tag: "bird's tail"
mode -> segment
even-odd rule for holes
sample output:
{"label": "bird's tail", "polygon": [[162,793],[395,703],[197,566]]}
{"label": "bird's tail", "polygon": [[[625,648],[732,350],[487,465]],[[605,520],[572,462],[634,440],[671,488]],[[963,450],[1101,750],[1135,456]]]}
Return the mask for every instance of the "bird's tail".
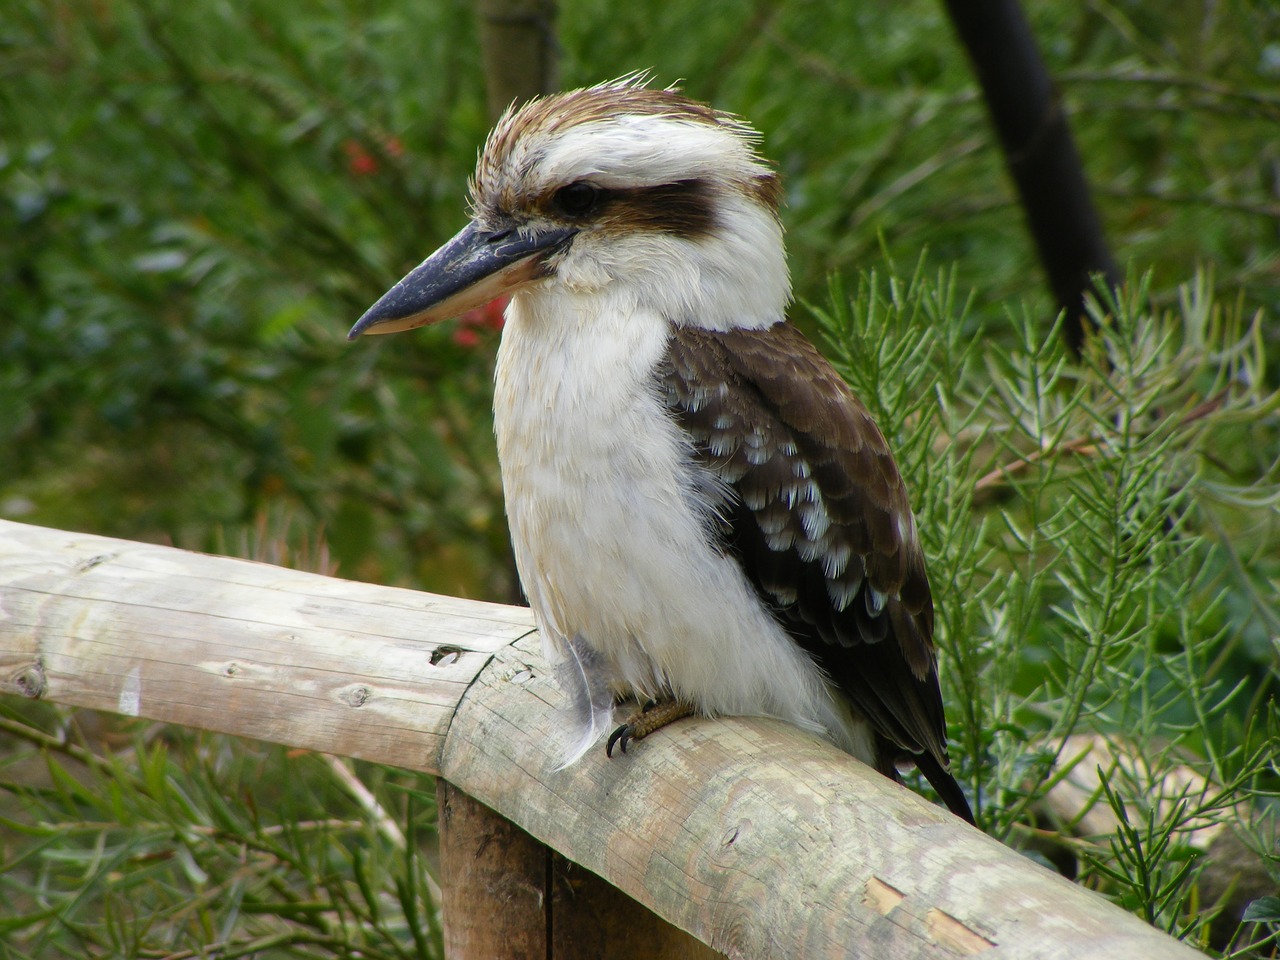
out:
{"label": "bird's tail", "polygon": [[949,809],[953,813],[971,824],[975,824],[975,819],[966,797],[958,782],[934,755],[927,750],[911,757],[917,767]]}

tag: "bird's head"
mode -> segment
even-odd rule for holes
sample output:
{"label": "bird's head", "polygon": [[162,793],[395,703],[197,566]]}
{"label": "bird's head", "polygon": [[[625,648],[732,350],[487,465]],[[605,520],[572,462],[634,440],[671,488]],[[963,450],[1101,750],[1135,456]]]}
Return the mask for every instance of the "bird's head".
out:
{"label": "bird's head", "polygon": [[671,90],[650,89],[634,77],[544,98],[507,112],[488,137],[471,184],[471,223],[391,289],[360,320],[349,334],[398,332],[455,316],[506,293],[518,298],[543,294],[602,295],[625,307],[655,311],[670,322],[719,330],[770,325],[782,317],[790,292],[778,207],[781,192],[777,174],[756,152],[757,134],[743,122]]}

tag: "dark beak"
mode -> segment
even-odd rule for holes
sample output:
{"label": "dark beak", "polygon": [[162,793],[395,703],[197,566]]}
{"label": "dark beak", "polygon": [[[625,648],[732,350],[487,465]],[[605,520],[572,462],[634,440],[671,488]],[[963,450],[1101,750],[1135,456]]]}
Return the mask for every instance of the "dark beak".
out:
{"label": "dark beak", "polygon": [[400,332],[453,317],[485,304],[527,282],[545,275],[545,259],[568,245],[576,231],[570,228],[550,229],[523,236],[514,229],[495,232],[482,231],[473,222],[401,280],[366,312],[349,332],[348,339],[353,340],[361,335]]}

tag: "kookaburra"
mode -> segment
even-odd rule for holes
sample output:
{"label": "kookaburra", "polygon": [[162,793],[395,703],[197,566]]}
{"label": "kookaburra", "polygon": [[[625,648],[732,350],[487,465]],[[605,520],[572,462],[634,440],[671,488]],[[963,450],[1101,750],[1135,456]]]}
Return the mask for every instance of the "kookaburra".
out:
{"label": "kookaburra", "polygon": [[574,760],[611,727],[615,696],[626,694],[650,706],[615,731],[608,750],[688,714],[773,716],[820,734],[893,779],[901,763],[915,763],[954,813],[973,821],[965,796],[948,769],[944,716],[932,639],[933,609],[922,549],[904,485],[884,436],[839,374],[785,317],[790,284],[779,214],[780,178],[756,151],[758,135],[741,120],[681,95],[630,78],[544,98],[507,112],[485,142],[471,186],[472,222],[390,290],[356,324],[349,337],[401,331],[458,315],[504,294],[510,296],[495,373],[494,420],[504,493],[517,566],[549,659],[576,709]]}

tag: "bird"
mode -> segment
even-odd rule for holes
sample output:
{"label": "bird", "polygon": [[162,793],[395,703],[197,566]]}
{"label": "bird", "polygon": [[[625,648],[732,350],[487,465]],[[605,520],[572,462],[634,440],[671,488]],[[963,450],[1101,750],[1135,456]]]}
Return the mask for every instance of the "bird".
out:
{"label": "bird", "polygon": [[787,317],[791,286],[780,211],[783,194],[778,172],[759,152],[761,137],[747,122],[638,74],[511,106],[488,135],[470,182],[470,223],[387,292],[353,325],[348,338],[410,330],[509,296],[494,374],[494,432],[515,562],[547,656],[571,705],[566,764],[575,762],[614,727],[614,707],[628,698],[644,705],[611,733],[608,755],[685,716],[766,716],[815,732],[895,781],[913,763],[954,815],[975,822],[964,792],[950,771],[925,557],[904,482],[885,437],[845,380]]}

